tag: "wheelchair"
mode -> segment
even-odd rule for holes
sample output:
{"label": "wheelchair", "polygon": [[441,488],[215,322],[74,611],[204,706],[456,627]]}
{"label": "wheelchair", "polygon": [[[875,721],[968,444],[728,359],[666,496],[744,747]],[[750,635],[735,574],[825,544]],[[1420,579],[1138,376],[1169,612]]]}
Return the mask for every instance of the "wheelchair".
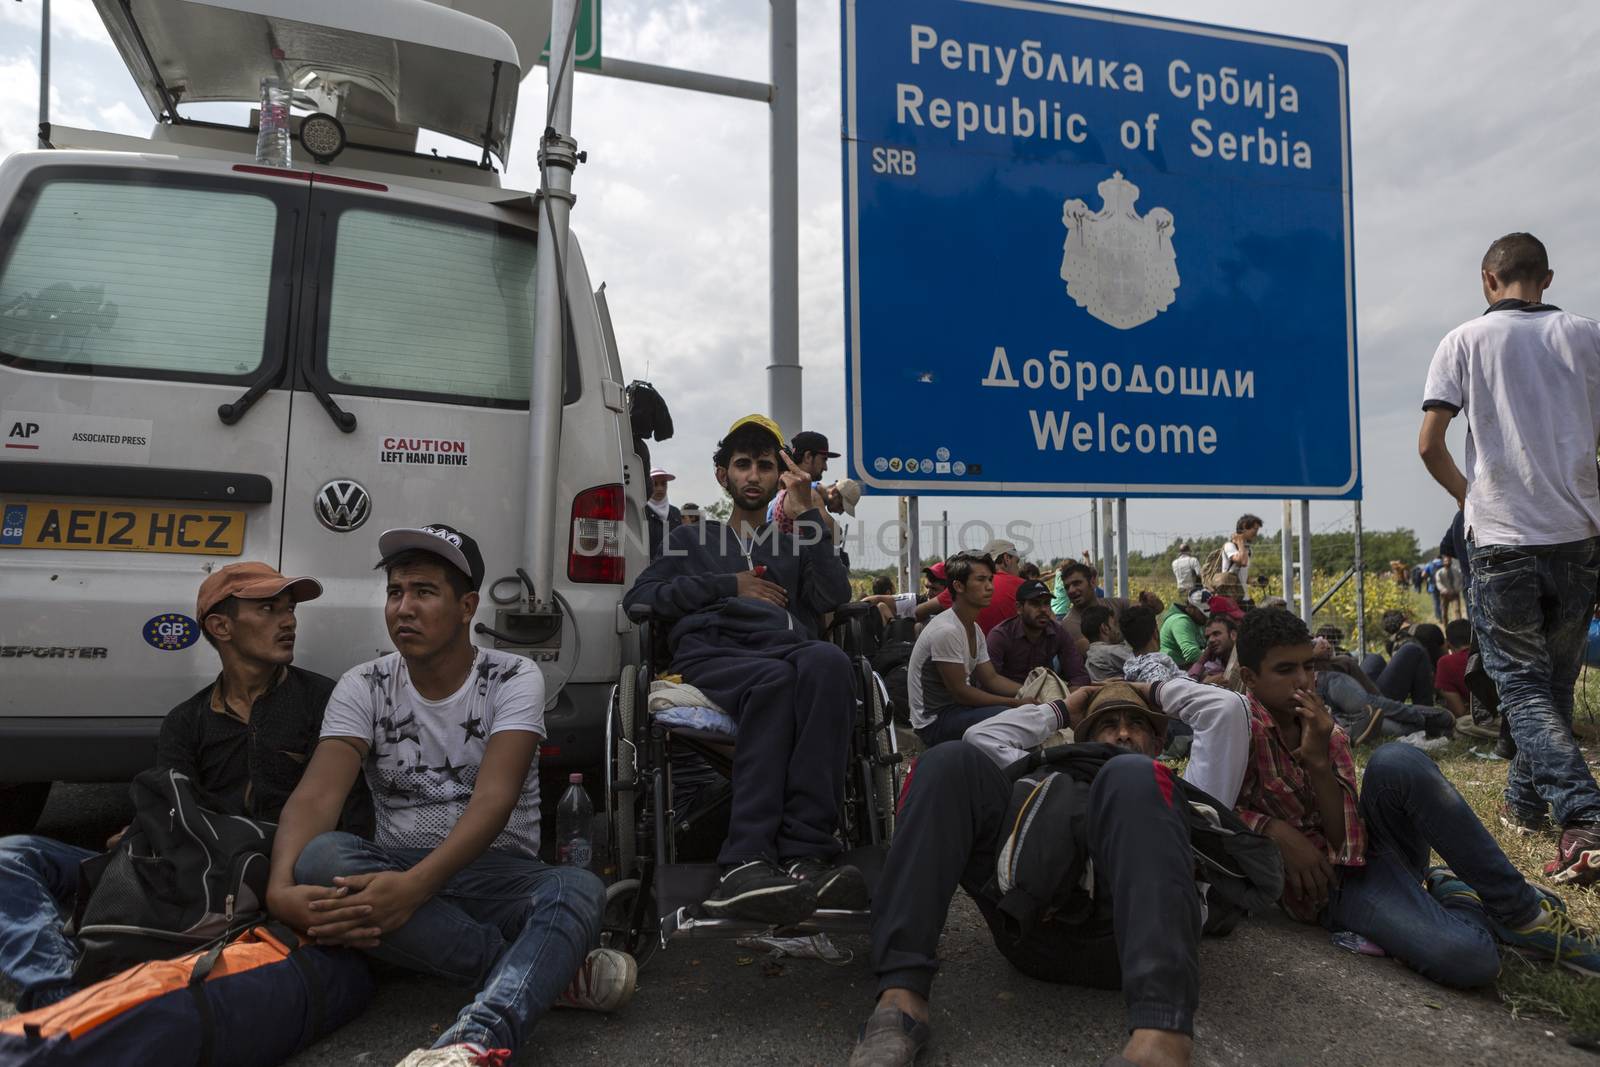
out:
{"label": "wheelchair", "polygon": [[[724,733],[661,721],[647,710],[651,683],[670,661],[664,623],[658,624],[648,606],[636,606],[628,613],[640,630],[641,663],[625,665],[609,706],[606,743],[605,819],[615,880],[608,888],[602,935],[604,944],[629,952],[640,962],[674,939],[743,937],[764,934],[773,928],[759,923],[703,916],[699,906],[713,891],[720,877],[716,858],[729,826],[734,740]],[[886,688],[868,660],[872,604],[848,603],[835,612],[825,637],[849,655],[854,707],[838,834],[844,849],[843,860],[860,867],[870,887],[876,884],[891,837],[903,771]],[[870,912],[820,910],[806,921],[782,931],[786,936],[867,932]]]}

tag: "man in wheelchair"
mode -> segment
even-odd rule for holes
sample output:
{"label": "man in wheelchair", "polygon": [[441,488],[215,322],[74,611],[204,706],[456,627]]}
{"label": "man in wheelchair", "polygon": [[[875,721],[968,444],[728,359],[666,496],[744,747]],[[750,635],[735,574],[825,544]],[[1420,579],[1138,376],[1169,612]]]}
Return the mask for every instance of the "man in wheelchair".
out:
{"label": "man in wheelchair", "polygon": [[[819,638],[823,617],[850,599],[848,573],[826,533],[810,478],[791,461],[777,425],[762,415],[749,415],[735,421],[713,456],[716,477],[733,501],[726,524],[709,520],[672,531],[663,554],[642,573],[624,598],[626,607],[645,605],[669,631],[670,669],[728,713],[739,724],[732,769],[730,827],[718,857],[722,877],[703,907],[708,916],[786,925],[802,922],[818,908],[860,910],[868,906],[867,882],[857,868],[837,862],[841,846],[836,834],[854,707],[850,659],[840,647]],[[767,506],[782,488],[802,506],[791,535],[766,520]]]}

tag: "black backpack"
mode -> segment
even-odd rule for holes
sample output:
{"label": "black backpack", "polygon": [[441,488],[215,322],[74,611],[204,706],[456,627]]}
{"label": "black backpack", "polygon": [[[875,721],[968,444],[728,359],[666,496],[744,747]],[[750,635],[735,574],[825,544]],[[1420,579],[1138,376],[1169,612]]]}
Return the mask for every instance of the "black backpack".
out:
{"label": "black backpack", "polygon": [[904,640],[896,636],[896,624],[907,620],[896,620],[890,624],[887,636],[871,659],[872,667],[882,678],[888,692],[893,720],[903,725],[909,725],[908,670],[909,661],[914,648],[914,640]]}
{"label": "black backpack", "polygon": [[[1075,941],[1081,928],[1110,925],[1110,902],[1104,892],[1097,892],[1090,878],[1084,828],[1090,786],[1104,763],[1126,750],[1105,744],[1081,743],[1051,747],[1016,762],[1006,772],[1015,784],[1003,826],[1011,828],[999,851],[987,895],[998,901],[999,921],[1008,937],[1016,941],[1058,938]],[[1268,908],[1283,894],[1283,873],[1280,854],[1274,842],[1248,829],[1231,810],[1195,786],[1174,775],[1175,786],[1182,792],[1196,865],[1196,878],[1208,884],[1205,933],[1219,935],[1229,932],[1243,914]]]}
{"label": "black backpack", "polygon": [[194,786],[187,776],[175,770],[151,769],[136,776],[129,791],[135,807],[134,820],[116,848],[84,861],[73,918],[67,929],[81,951],[72,977],[80,986],[92,983],[137,963],[179,956],[264,920],[269,863],[275,824],[208,810],[196,801]]}

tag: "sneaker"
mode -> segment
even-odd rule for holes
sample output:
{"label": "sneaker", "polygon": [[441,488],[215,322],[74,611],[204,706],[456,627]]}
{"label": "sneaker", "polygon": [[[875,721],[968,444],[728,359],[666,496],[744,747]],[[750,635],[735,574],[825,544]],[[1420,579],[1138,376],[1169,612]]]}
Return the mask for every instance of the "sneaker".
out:
{"label": "sneaker", "polygon": [[1593,933],[1578,926],[1562,907],[1553,906],[1548,896],[1541,900],[1539,918],[1532,924],[1519,928],[1510,928],[1496,921],[1495,930],[1502,941],[1519,952],[1552,961],[1586,976],[1600,976],[1600,942]]}
{"label": "sneaker", "polygon": [[506,1049],[485,1049],[475,1044],[461,1043],[438,1048],[414,1050],[398,1063],[395,1067],[510,1067],[512,1052]]}
{"label": "sneaker", "polygon": [[590,951],[575,977],[556,1002],[557,1007],[613,1013],[626,1005],[635,991],[637,978],[637,964],[633,957],[621,951],[607,948],[598,948]]}
{"label": "sneaker", "polygon": [[1378,707],[1366,707],[1368,717],[1364,725],[1360,726],[1354,733],[1351,740],[1351,745],[1360,745],[1375,738],[1380,733],[1384,718],[1384,711]]}
{"label": "sneaker", "polygon": [[1544,873],[1556,883],[1580,885],[1592,883],[1600,879],[1600,827],[1593,824],[1582,824],[1565,828],[1561,835],[1557,858],[1544,866]]}
{"label": "sneaker", "polygon": [[870,907],[870,896],[865,878],[857,867],[846,864],[831,864],[819,857],[807,857],[784,864],[790,878],[816,887],[817,907],[836,910],[865,911]]}
{"label": "sneaker", "polygon": [[1430,895],[1441,904],[1471,902],[1482,910],[1482,901],[1480,895],[1472,887],[1456,876],[1450,868],[1443,866],[1434,866],[1427,869],[1424,876],[1424,883]]}
{"label": "sneaker", "polygon": [[791,878],[766,859],[757,859],[728,869],[723,874],[716,890],[702,905],[707,915],[714,918],[733,918],[784,926],[796,924],[813,914],[818,905],[816,888],[811,884]]}
{"label": "sneaker", "polygon": [[931,1036],[930,1026],[891,1006],[883,1006],[876,1009],[863,1026],[849,1061],[849,1067],[911,1067]]}
{"label": "sneaker", "polygon": [[1512,809],[1509,805],[1502,802],[1500,809],[1500,822],[1507,830],[1523,836],[1554,831],[1555,827],[1546,813],[1535,815],[1525,815]]}
{"label": "sneaker", "polygon": [[1499,737],[1499,732],[1497,728],[1476,723],[1470,716],[1463,716],[1456,719],[1455,729],[1457,734],[1464,736],[1482,740],[1497,741]]}

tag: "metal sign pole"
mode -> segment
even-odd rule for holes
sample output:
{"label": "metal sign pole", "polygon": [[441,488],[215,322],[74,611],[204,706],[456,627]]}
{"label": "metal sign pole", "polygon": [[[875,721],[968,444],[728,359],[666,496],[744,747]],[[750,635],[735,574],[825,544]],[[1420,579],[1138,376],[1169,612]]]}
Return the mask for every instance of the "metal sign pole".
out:
{"label": "metal sign pole", "polygon": [[48,148],[49,143],[44,131],[49,121],[50,50],[51,34],[50,0],[43,0],[41,8],[39,96],[39,132],[38,139],[40,148]]}
{"label": "metal sign pole", "polygon": [[770,56],[772,83],[770,144],[771,235],[770,248],[772,361],[768,369],[768,411],[787,437],[802,429],[802,379],[798,342],[798,144],[796,0],[771,0]]}
{"label": "metal sign pole", "polygon": [[526,471],[528,491],[523,553],[533,583],[528,595],[529,612],[556,611],[553,586],[556,537],[567,526],[556,512],[557,468],[561,433],[566,310],[562,305],[561,264],[565,263],[573,174],[577,161],[577,144],[572,138],[573,56],[566,46],[578,14],[578,0],[558,0],[553,4],[551,35],[552,61],[548,68],[549,125],[538,147],[542,178],[537,248],[536,307]]}
{"label": "metal sign pole", "polygon": [[917,567],[910,565],[910,556],[906,549],[910,546],[906,538],[906,519],[907,505],[906,497],[899,498],[899,542],[894,549],[899,559],[899,567],[901,592],[911,592],[914,587],[912,581],[917,575]]}
{"label": "metal sign pole", "polygon": [[[1090,525],[1091,541],[1090,545],[1091,555],[1091,564],[1098,570],[1100,565],[1093,557],[1098,554],[1100,549],[1099,518],[1099,498],[1091,498]],[[1071,558],[1071,550],[1069,546],[1067,556]]]}
{"label": "metal sign pole", "polygon": [[1127,497],[1119,497],[1116,502],[1117,552],[1117,595],[1130,599],[1128,556],[1127,506]]}
{"label": "metal sign pole", "polygon": [[[1293,532],[1294,522],[1292,501],[1283,500],[1281,512],[1280,550],[1282,571],[1282,594],[1291,611],[1294,610]],[[1245,596],[1250,597],[1250,591],[1246,590]]]}
{"label": "metal sign pole", "polygon": [[1100,563],[1095,569],[1097,577],[1106,588],[1110,588],[1109,573],[1113,559],[1113,504],[1111,498],[1100,498],[1101,517],[1100,526]]}
{"label": "metal sign pole", "polygon": [[1311,553],[1312,537],[1310,521],[1310,500],[1301,500],[1300,505],[1300,593],[1302,618],[1309,628],[1313,624],[1314,604],[1312,590],[1312,558]]}
{"label": "metal sign pole", "polygon": [[909,562],[909,575],[916,575],[920,573],[921,562],[919,516],[919,497],[912,496],[907,499],[907,554]]}
{"label": "metal sign pole", "polygon": [[949,554],[949,519],[948,510],[941,511],[941,534],[942,538],[941,559],[948,558]]}
{"label": "metal sign pole", "polygon": [[1356,604],[1356,634],[1359,653],[1363,655],[1367,652],[1365,605],[1365,595],[1366,575],[1364,565],[1362,517],[1362,507],[1360,499],[1353,502],[1354,524],[1353,566],[1357,583],[1355,592]]}

